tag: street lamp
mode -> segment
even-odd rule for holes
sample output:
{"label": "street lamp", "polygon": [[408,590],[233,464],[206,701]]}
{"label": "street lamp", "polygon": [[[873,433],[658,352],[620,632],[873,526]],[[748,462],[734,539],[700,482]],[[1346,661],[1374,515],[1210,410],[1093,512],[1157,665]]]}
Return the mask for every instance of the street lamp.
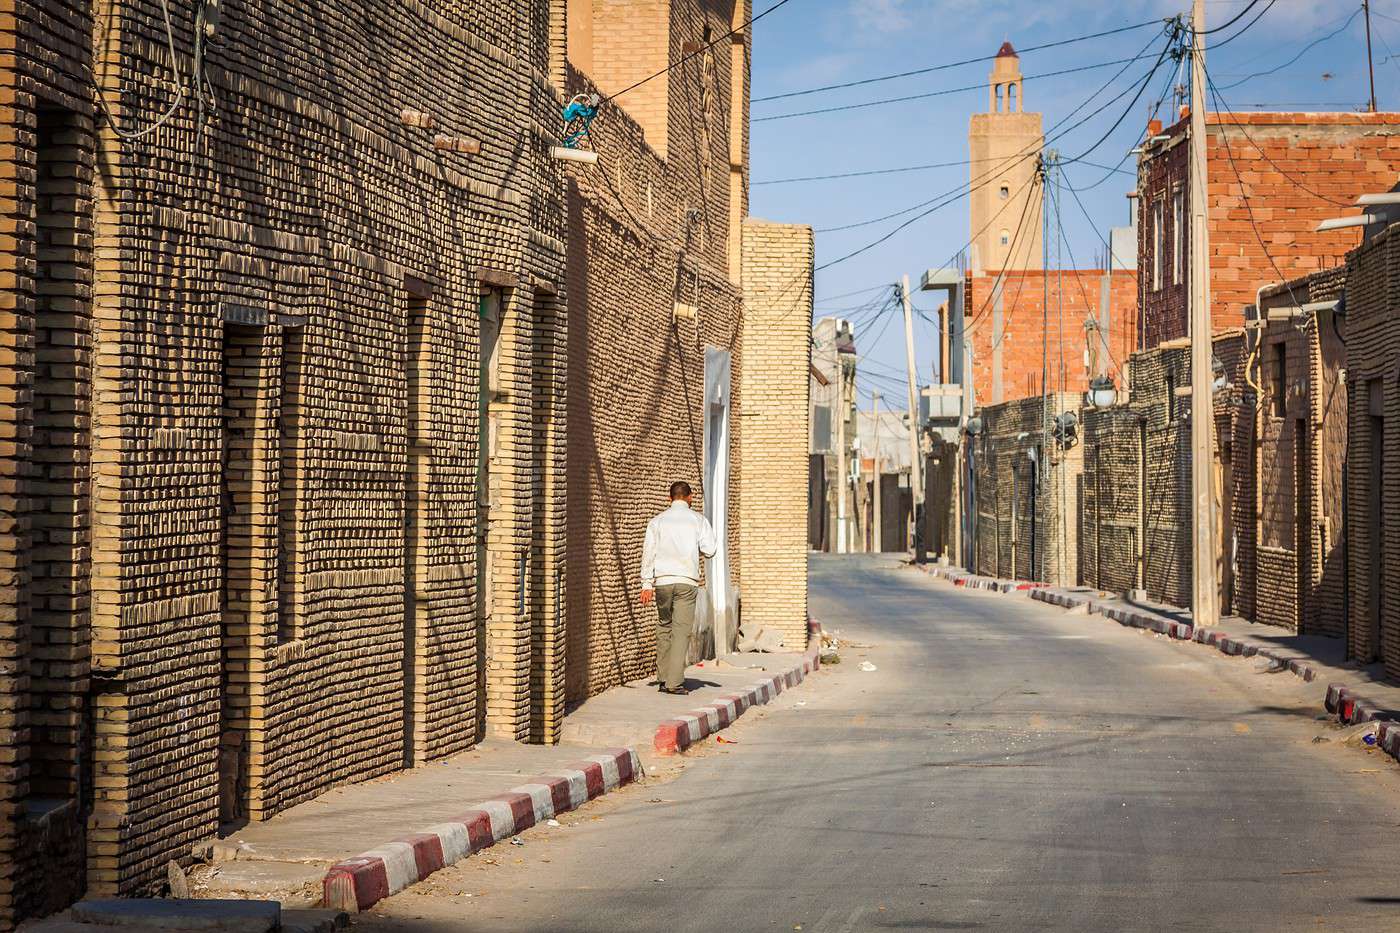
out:
{"label": "street lamp", "polygon": [[1117,390],[1110,376],[1099,376],[1091,380],[1087,394],[1087,402],[1096,409],[1103,410],[1111,407],[1117,402]]}

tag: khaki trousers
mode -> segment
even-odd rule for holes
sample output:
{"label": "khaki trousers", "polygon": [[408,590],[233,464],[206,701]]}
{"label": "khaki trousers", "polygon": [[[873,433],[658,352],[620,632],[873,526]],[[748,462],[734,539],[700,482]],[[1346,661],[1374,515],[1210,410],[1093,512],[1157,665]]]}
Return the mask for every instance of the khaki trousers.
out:
{"label": "khaki trousers", "polygon": [[656,587],[656,603],[658,611],[657,646],[658,677],[666,688],[675,689],[684,685],[684,674],[690,638],[694,624],[697,587],[687,584],[669,584]]}

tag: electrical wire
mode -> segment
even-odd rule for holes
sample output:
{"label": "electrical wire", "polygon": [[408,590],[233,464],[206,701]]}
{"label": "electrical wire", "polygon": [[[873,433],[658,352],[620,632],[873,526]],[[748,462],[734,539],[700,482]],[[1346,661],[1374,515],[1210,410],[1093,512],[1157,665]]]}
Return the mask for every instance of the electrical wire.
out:
{"label": "electrical wire", "polygon": [[[1193,34],[1209,35],[1229,29],[1235,23],[1244,18],[1262,0],[1249,0],[1248,5],[1239,11],[1236,15],[1226,22],[1215,27],[1199,31],[1199,33],[1193,29],[1188,30]],[[1276,0],[1270,0],[1269,6],[1271,7]]]}
{"label": "electrical wire", "polygon": [[[1240,187],[1240,195],[1249,216],[1249,224],[1263,254],[1280,282],[1284,283],[1293,306],[1298,308],[1299,304],[1296,298],[1289,278],[1285,276],[1269,252],[1252,207],[1252,200],[1248,192],[1248,187],[1244,181],[1233,156],[1233,147],[1225,144],[1224,149],[1229,163]],[[1207,87],[1222,110],[1224,105],[1207,72],[1206,77]]]}
{"label": "electrical wire", "polygon": [[[1237,129],[1272,167],[1297,188],[1335,206],[1352,207],[1348,202],[1332,198],[1309,187],[1275,162],[1265,149],[1252,137],[1247,129],[1235,117],[1235,111],[1231,109],[1214,83],[1208,68],[1205,73],[1208,88],[1219,107],[1218,112],[1220,116],[1228,118],[1231,126]],[[1232,148],[1227,144],[1224,148],[1228,151]]]}
{"label": "electrical wire", "polygon": [[[932,163],[886,169],[869,170],[811,176],[807,176],[773,179],[750,182],[750,186],[787,184],[822,181],[905,173],[953,167],[967,166],[973,164],[971,159]],[[1116,173],[1135,176],[1135,173],[1099,163],[1081,161],[1086,165]]]}
{"label": "electrical wire", "polygon": [[114,134],[120,138],[128,141],[140,139],[158,130],[170,120],[183,102],[186,93],[183,77],[180,70],[168,0],[160,0],[167,37],[168,48],[171,59],[172,82],[176,95],[167,108],[150,126],[140,130],[122,130],[108,107],[102,93],[102,88],[93,79],[94,99]]}
{"label": "electrical wire", "polygon": [[[751,99],[751,104],[843,89],[936,72],[978,63],[997,60],[999,53],[892,74],[771,95]],[[1106,37],[1161,24],[1165,20],[1155,19],[1104,31],[1022,48],[1018,55]]]}
{"label": "electrical wire", "polygon": [[[1055,216],[1055,220],[1058,230],[1059,242],[1063,244],[1069,255],[1071,269],[1079,273],[1080,269],[1067,235],[1064,230],[1061,213],[1057,210]],[[1117,373],[1122,384],[1126,377],[1112,349],[1107,340],[1103,335],[1101,328],[1095,326],[1091,328],[1097,333],[1104,350]],[[1094,308],[1085,289],[1082,275],[1077,273],[1074,277],[1086,310]],[[1106,271],[1111,276],[1111,269]]]}
{"label": "electrical wire", "polygon": [[[1130,86],[1090,114],[1069,126],[1064,126],[1118,80],[1127,69],[1127,64],[1051,128],[1049,137],[1028,146],[1007,158],[970,182],[970,186],[961,186],[914,205],[880,217],[839,226],[816,229],[818,233],[835,232],[875,224],[914,212],[956,195],[954,202],[988,184],[991,179],[1004,173],[1009,167],[1038,156],[1041,148],[1077,129],[1123,98],[1136,84]],[[1160,68],[1162,56],[1148,74],[1146,81]],[[1144,52],[1159,40],[1155,36],[1138,54]],[[921,217],[953,201],[948,201],[923,213]],[[1170,40],[1163,48],[1163,55],[1172,47]]]}
{"label": "electrical wire", "polygon": [[[1006,165],[1025,160],[1029,156],[1011,157],[973,181],[971,185],[957,189],[943,200],[935,204],[862,247],[815,267],[812,272],[821,271],[860,255],[887,241],[896,234],[924,217],[965,197],[989,183],[990,179],[1000,174]],[[1043,146],[1073,131],[1105,111],[1120,100],[1136,87],[1145,86],[1158,71],[1173,42],[1167,41],[1157,61],[1141,81],[1136,81],[1092,112],[1044,141]],[[1128,69],[1126,65],[1055,125],[1060,127],[1086,107],[1113,84]],[[807,273],[796,275],[775,300],[779,300],[805,279]],[[1168,21],[1172,39],[1179,32],[1179,22]],[[931,203],[927,201],[896,213],[903,214]],[[981,234],[980,232],[970,239],[967,245],[971,245]],[[949,263],[955,260],[959,251],[955,252]],[[1158,39],[1154,38],[1143,51]],[[1142,95],[1140,90],[1134,100]],[[780,323],[786,315],[774,323]],[[1121,115],[1117,123],[1123,122]]]}
{"label": "electrical wire", "polygon": [[1231,90],[1259,77],[1272,75],[1294,64],[1313,48],[1338,36],[1349,28],[1362,11],[1358,8],[1337,30],[1313,41],[1307,45],[1292,58],[1285,62],[1269,70],[1251,73],[1229,84],[1223,86],[1222,90]]}
{"label": "electrical wire", "polygon": [[[1017,245],[1025,229],[1025,222],[1030,212],[1030,205],[1034,200],[1034,186],[1043,185],[1043,170],[1038,170],[1031,180],[1032,192],[1027,195],[1015,232],[1010,242],[1009,256],[1014,256],[1018,247]],[[977,329],[1010,268],[1004,266],[998,273],[991,290],[981,306],[972,316],[971,321],[964,325],[964,334],[970,334]],[[978,237],[974,236],[973,243]]]}
{"label": "electrical wire", "polygon": [[773,5],[726,33],[682,57],[662,70],[648,76],[621,90],[602,98],[601,103],[609,102],[662,76],[700,55],[756,23],[792,0],[779,0]]}
{"label": "electrical wire", "polygon": [[[752,123],[757,123],[844,112],[897,103],[920,100],[966,92],[985,90],[988,86],[986,80],[975,84],[910,95],[886,98],[816,109],[750,118]],[[1140,55],[1135,57],[1113,60],[1037,74],[1023,76],[1025,80],[1038,80],[1095,70],[1144,59],[1150,55]]]}
{"label": "electrical wire", "polygon": [[[1278,0],[1269,0],[1266,6],[1248,23],[1233,35],[1226,38],[1215,44],[1213,48],[1217,50],[1234,41],[1246,33],[1264,17],[1273,7]],[[1238,20],[1239,16],[1234,19]],[[1248,12],[1247,8],[1244,12]],[[1203,32],[1202,35],[1207,34]]]}
{"label": "electrical wire", "polygon": [[1138,90],[1129,105],[1110,128],[1091,146],[1078,156],[1067,160],[1063,160],[1058,164],[1073,164],[1098,149],[1121,125],[1141,97],[1153,77],[1171,50],[1169,45],[1180,38],[1180,31],[1174,31],[1168,47],[1164,48],[1152,70],[1145,79],[1138,84]]}

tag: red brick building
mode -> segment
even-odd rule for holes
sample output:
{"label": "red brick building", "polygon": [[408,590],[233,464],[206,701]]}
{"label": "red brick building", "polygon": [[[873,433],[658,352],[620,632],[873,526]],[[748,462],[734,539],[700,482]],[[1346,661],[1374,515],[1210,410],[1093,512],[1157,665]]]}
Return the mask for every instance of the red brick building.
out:
{"label": "red brick building", "polygon": [[[972,349],[972,373],[979,401],[991,405],[1041,394],[1042,362],[1048,362],[1049,388],[1053,391],[1083,392],[1092,377],[1101,373],[1115,374],[1136,347],[1137,305],[1137,273],[1131,270],[1020,270],[980,275],[968,274],[966,291],[966,337]],[[1042,336],[1043,330],[1048,334],[1048,361]]]}
{"label": "red brick building", "polygon": [[[1244,306],[1254,304],[1259,284],[1298,277],[1343,264],[1348,251],[1358,246],[1358,231],[1314,232],[1318,222],[1345,212],[1360,194],[1390,190],[1400,175],[1400,113],[1211,113],[1207,115],[1208,214],[1210,225],[1212,316],[1214,331],[1242,326]],[[1189,242],[1189,120],[1185,114],[1177,124],[1165,130],[1154,120],[1139,162],[1139,278],[1141,285],[1140,347],[1147,348],[1188,336]]]}

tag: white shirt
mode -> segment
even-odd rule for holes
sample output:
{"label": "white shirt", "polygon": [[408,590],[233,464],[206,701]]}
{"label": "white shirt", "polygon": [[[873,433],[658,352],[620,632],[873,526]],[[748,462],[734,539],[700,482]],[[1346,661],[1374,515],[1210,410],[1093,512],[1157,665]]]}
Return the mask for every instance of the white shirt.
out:
{"label": "white shirt", "polygon": [[683,584],[700,585],[700,557],[711,558],[717,551],[717,540],[709,522],[682,500],[674,500],[667,510],[651,519],[646,529],[641,568],[642,589],[649,590],[659,585]]}

